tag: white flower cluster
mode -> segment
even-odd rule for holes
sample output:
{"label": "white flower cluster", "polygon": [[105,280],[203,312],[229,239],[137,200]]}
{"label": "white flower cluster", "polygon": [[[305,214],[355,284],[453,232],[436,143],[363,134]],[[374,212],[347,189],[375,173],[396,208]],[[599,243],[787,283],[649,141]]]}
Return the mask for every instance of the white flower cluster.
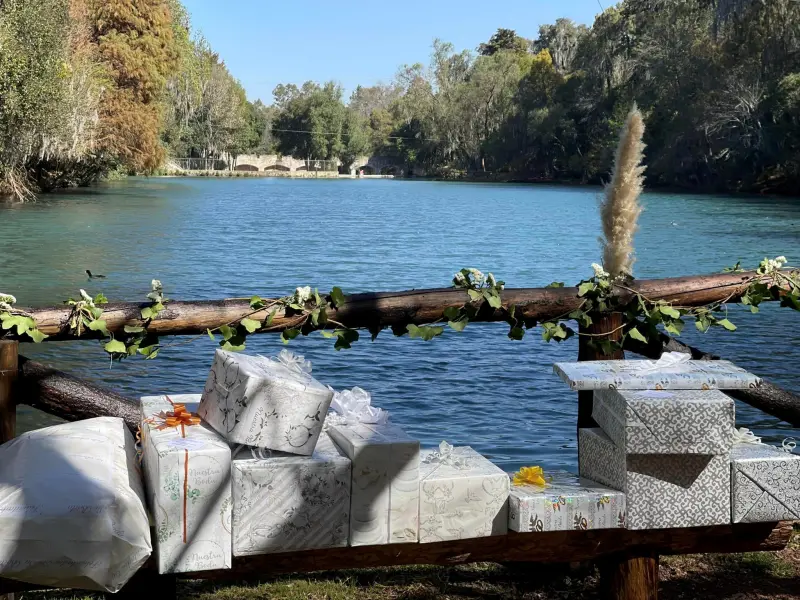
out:
{"label": "white flower cluster", "polygon": [[773,259],[765,259],[761,264],[762,269],[765,274],[773,273],[780,270],[784,265],[788,262],[785,256],[780,256]]}
{"label": "white flower cluster", "polygon": [[[453,283],[458,287],[468,287],[472,286],[477,287],[481,287],[485,285],[488,287],[494,288],[498,286],[495,276],[491,273],[486,274],[486,275],[479,270],[474,268],[465,269],[468,273],[467,277],[466,275],[460,271],[454,274]],[[499,289],[504,289],[504,285],[500,284]]]}
{"label": "white flower cluster", "polygon": [[302,305],[309,301],[312,296],[312,291],[310,286],[296,288],[295,295],[295,303]]}
{"label": "white flower cluster", "polygon": [[475,285],[479,286],[483,284],[485,280],[485,276],[480,270],[473,268],[469,268],[468,270],[470,274]]}
{"label": "white flower cluster", "polygon": [[600,265],[593,262],[591,266],[594,272],[594,276],[601,279],[609,277],[609,273]]}
{"label": "white flower cluster", "polygon": [[159,291],[163,289],[161,281],[154,278],[151,282],[151,287],[152,291]]}
{"label": "white flower cluster", "polygon": [[10,294],[0,293],[0,310],[6,310],[10,311],[13,307],[11,305],[15,304],[17,300],[14,296]]}

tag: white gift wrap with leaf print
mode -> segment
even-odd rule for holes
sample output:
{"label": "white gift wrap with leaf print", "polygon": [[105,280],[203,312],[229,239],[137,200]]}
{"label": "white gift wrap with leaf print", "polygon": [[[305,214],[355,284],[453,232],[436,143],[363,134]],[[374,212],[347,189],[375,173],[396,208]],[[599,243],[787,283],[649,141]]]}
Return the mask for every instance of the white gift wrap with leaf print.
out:
{"label": "white gift wrap with leaf print", "polygon": [[775,447],[764,444],[735,444],[730,454],[732,481],[732,519],[734,523],[759,522],[770,522],[782,520],[800,520],[800,456],[785,452]]}
{"label": "white gift wrap with leaf print", "polygon": [[683,362],[665,361],[661,364],[653,360],[613,360],[611,361],[590,361],[570,363],[554,363],[554,371],[574,390],[629,389],[650,390],[685,389],[705,390],[710,389],[744,389],[760,387],[761,379],[728,361],[711,361],[689,360]]}
{"label": "white gift wrap with leaf print", "polygon": [[594,390],[592,417],[617,446],[629,454],[727,454],[732,447],[735,409],[733,400],[718,390],[606,390]]}
{"label": "white gift wrap with leaf print", "polygon": [[450,457],[437,458],[442,453],[424,449],[420,455],[420,465],[419,542],[424,543],[502,535],[508,532],[508,501],[510,482],[506,473],[470,447],[451,447]]}
{"label": "white gift wrap with leaf print", "polygon": [[552,476],[545,488],[532,485],[511,486],[509,498],[509,529],[518,532],[532,532],[624,528],[626,511],[625,494],[564,471],[557,471],[547,474]]}
{"label": "white gift wrap with leaf print", "polygon": [[349,533],[351,461],[340,453],[327,434],[323,432],[311,457],[303,457],[286,453],[270,453],[252,449],[234,459],[232,475],[233,493],[233,556],[305,550],[347,546]]}
{"label": "white gift wrap with leaf print", "polygon": [[350,517],[350,546],[416,542],[418,538],[419,483],[420,477],[419,454],[419,441],[411,438],[398,426],[390,423],[380,424],[331,424],[327,429],[327,433],[340,450],[352,461],[352,475]]}
{"label": "white gift wrap with leaf print", "polygon": [[[147,490],[148,505],[155,523],[156,538],[155,543],[159,573],[176,573],[231,568],[231,449],[219,434],[205,424],[157,429],[158,421],[152,423],[142,422],[143,465]],[[153,411],[150,415],[173,410],[166,396],[142,397],[142,410]],[[169,395],[174,404],[185,403],[190,410],[198,395]]]}
{"label": "white gift wrap with leaf print", "polygon": [[101,417],[49,427],[25,433],[0,446],[0,573],[3,577],[49,587],[68,587],[117,592],[151,555],[150,531],[145,508],[141,478],[136,461],[133,437],[121,418]]}
{"label": "white gift wrap with leaf print", "polygon": [[620,448],[599,428],[579,429],[579,472],[581,476],[625,493],[627,510],[626,525],[627,529],[654,529],[719,525],[730,523],[730,500],[731,480],[728,454],[712,455],[686,454],[657,455],[653,454],[627,454]]}
{"label": "white gift wrap with leaf print", "polygon": [[307,456],[312,455],[334,392],[306,373],[293,370],[279,361],[217,349],[197,413],[211,426],[230,442]]}

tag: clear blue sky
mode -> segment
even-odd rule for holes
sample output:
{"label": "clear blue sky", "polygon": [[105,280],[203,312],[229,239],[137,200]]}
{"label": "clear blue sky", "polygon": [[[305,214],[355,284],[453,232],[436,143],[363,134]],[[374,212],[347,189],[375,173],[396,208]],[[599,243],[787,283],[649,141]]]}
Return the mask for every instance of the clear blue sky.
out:
{"label": "clear blue sky", "polygon": [[607,7],[614,3],[610,0],[419,0],[348,2],[333,2],[329,0],[232,0],[225,4],[217,0],[184,0],[195,28],[201,31],[225,61],[232,74],[242,82],[251,101],[260,98],[266,103],[272,103],[272,90],[279,83],[301,83],[307,80],[324,81],[332,79],[344,85],[347,96],[358,84],[371,85],[380,81],[389,82],[403,63],[428,62],[432,40],[437,37],[453,43],[457,49],[474,49],[500,27],[512,28],[524,37],[535,38],[540,24],[551,23],[560,17],[568,17],[580,23],[591,24],[601,5]]}

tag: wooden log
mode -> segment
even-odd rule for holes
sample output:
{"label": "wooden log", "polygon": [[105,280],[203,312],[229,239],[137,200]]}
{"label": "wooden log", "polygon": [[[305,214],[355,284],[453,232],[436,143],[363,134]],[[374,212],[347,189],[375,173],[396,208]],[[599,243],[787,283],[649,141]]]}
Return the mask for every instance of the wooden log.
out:
{"label": "wooden log", "polygon": [[[331,319],[353,328],[430,323],[441,319],[445,308],[462,306],[468,298],[464,290],[450,288],[396,292],[385,292],[354,294],[346,297],[346,302],[327,316]],[[225,324],[236,322],[251,312],[247,299],[229,299],[205,301],[173,301],[152,321],[146,322],[141,319],[141,310],[147,303],[112,303],[104,306],[103,318],[110,333],[122,332],[125,325],[146,327],[148,332],[158,336],[200,334]],[[630,286],[652,300],[665,300],[684,306],[695,306],[723,300],[736,301],[745,290],[748,282],[755,274],[751,272],[637,281]],[[562,316],[577,308],[582,303],[575,288],[504,289],[502,296],[504,306],[517,306],[517,315],[527,320],[541,321]],[[40,331],[50,336],[45,341],[78,339],[67,327],[71,308],[63,306],[25,309],[36,321]],[[296,325],[296,318],[278,311],[269,332],[276,332]],[[485,321],[500,321],[505,319],[505,312],[484,307],[474,320]],[[619,286],[615,292],[623,302],[631,298],[633,293]],[[100,332],[85,331],[81,338],[103,337]],[[262,320],[268,316],[265,309],[252,317]],[[6,331],[5,336],[13,338],[15,333]]]}
{"label": "wooden log", "polygon": [[[782,388],[767,380],[763,380],[762,385],[758,388],[739,390],[725,390],[727,394],[753,407],[787,422],[794,427],[800,427],[800,396]],[[656,359],[660,357],[663,352],[679,352],[691,354],[694,360],[720,360],[720,357],[685,344],[663,333],[658,343],[646,344],[627,338],[625,344],[626,349],[649,358]]]}
{"label": "wooden log", "polygon": [[0,340],[0,444],[14,438],[16,425],[16,383],[18,376],[18,342],[11,340]]}
{"label": "wooden log", "polygon": [[[615,351],[608,355],[603,353],[597,346],[593,347],[589,342],[606,339],[610,341],[620,342],[623,335],[623,315],[619,313],[592,315],[593,323],[589,326],[580,326],[579,331],[579,361],[606,360],[620,360],[624,358],[624,354],[622,350]],[[596,427],[596,423],[592,417],[593,391],[578,391],[578,410],[577,429]]]}
{"label": "wooden log", "polygon": [[36,408],[69,421],[73,421],[102,416],[121,417],[133,433],[137,430],[139,423],[139,403],[107,389],[82,380],[50,367],[20,356],[19,365],[19,377],[17,389],[19,402]]}

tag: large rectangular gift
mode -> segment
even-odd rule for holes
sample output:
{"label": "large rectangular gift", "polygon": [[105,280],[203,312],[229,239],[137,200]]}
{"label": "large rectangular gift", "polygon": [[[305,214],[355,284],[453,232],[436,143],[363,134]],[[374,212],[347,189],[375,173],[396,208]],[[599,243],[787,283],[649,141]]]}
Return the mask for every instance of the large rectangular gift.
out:
{"label": "large rectangular gift", "polygon": [[231,449],[224,439],[177,400],[196,401],[197,395],[176,396],[151,396],[142,398],[142,410],[147,411],[141,427],[143,462],[149,507],[156,526],[156,551],[159,573],[171,573],[231,568]]}
{"label": "large rectangular gift", "polygon": [[718,525],[730,523],[730,467],[728,455],[673,454],[669,455],[639,454],[627,454],[620,448],[599,428],[579,429],[579,471],[582,476],[625,493],[627,508],[626,528],[631,529],[655,529]]}
{"label": "large rectangular gift", "polygon": [[788,453],[768,444],[735,444],[730,454],[732,478],[732,519],[733,523],[748,522],[770,522],[782,520],[800,520],[800,456]]}
{"label": "large rectangular gift", "polygon": [[617,446],[629,454],[726,454],[732,446],[734,422],[734,401],[719,390],[594,390],[593,410],[592,417]]}
{"label": "large rectangular gift", "polygon": [[483,537],[506,534],[508,526],[508,501],[510,481],[508,475],[470,447],[454,447],[443,441],[438,451],[423,450],[420,455],[420,497],[419,508],[420,530],[419,541],[423,543]]}
{"label": "large rectangular gift", "polygon": [[627,360],[593,361],[570,363],[554,363],[554,371],[574,390],[627,389],[652,390],[681,389],[705,390],[710,389],[743,389],[760,387],[761,379],[728,361],[712,361],[688,360],[689,354],[670,353],[657,361],[651,360]]}
{"label": "large rectangular gift", "polygon": [[230,442],[307,456],[312,454],[319,435],[334,392],[310,376],[310,363],[283,349],[276,360],[217,349],[198,412],[203,419]]}
{"label": "large rectangular gift", "polygon": [[235,556],[347,546],[349,533],[351,461],[342,455],[324,431],[318,440],[313,456],[307,457],[249,448],[233,460],[233,552]]}
{"label": "large rectangular gift", "polygon": [[352,462],[352,473],[350,519],[350,546],[414,542],[418,541],[419,469],[419,441],[411,438],[399,427],[391,423],[379,424],[352,423],[330,425],[327,431],[334,443]]}
{"label": "large rectangular gift", "polygon": [[553,472],[545,487],[528,484],[510,486],[508,529],[519,532],[532,532],[624,528],[626,511],[625,494],[564,471]]}
{"label": "large rectangular gift", "polygon": [[0,576],[51,588],[69,587],[117,592],[151,555],[151,539],[133,437],[121,418],[102,417],[53,426],[28,432],[0,446]]}

